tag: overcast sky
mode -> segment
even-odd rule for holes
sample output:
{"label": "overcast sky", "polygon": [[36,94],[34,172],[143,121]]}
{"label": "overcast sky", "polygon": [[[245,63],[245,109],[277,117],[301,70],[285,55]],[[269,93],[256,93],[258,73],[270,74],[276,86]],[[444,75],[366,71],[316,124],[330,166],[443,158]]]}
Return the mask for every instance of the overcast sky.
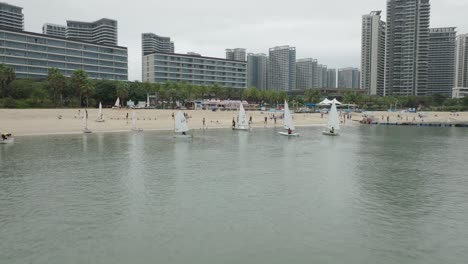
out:
{"label": "overcast sky", "polygon": [[[205,56],[224,57],[225,48],[246,48],[247,52],[260,53],[268,53],[268,48],[280,45],[289,45],[297,48],[297,58],[317,58],[321,64],[326,64],[329,68],[360,67],[361,16],[373,10],[383,10],[385,15],[386,0],[290,0],[286,1],[264,0],[238,0],[232,1],[210,0],[30,0],[2,0],[11,4],[23,7],[25,18],[25,30],[35,32],[41,32],[42,24],[46,22],[65,25],[67,20],[92,21],[105,17],[118,20],[119,45],[129,47],[129,80],[141,80],[141,32],[149,32],[171,37],[175,43],[176,53],[197,52]],[[431,0],[431,27],[456,26],[459,33],[468,33],[468,0]]]}

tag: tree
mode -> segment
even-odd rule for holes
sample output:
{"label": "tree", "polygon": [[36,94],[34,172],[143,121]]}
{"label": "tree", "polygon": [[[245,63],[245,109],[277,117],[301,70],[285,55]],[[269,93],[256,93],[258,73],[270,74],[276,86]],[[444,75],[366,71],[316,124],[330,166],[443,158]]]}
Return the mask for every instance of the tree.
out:
{"label": "tree", "polygon": [[83,100],[83,92],[88,89],[89,82],[88,77],[85,71],[81,69],[74,71],[71,77],[71,84],[79,100],[80,107],[82,106]]}
{"label": "tree", "polygon": [[304,96],[306,101],[312,103],[318,103],[321,101],[322,97],[321,93],[319,89],[307,89],[305,92]]}
{"label": "tree", "polygon": [[89,80],[88,79],[82,88],[82,92],[84,97],[86,101],[86,107],[89,107],[89,100],[91,96],[93,96],[95,89],[92,82]]}
{"label": "tree", "polygon": [[120,99],[121,100],[121,104],[124,105],[124,103],[129,97],[129,87],[128,83],[124,81],[120,81],[117,85],[117,95]]}
{"label": "tree", "polygon": [[59,70],[55,68],[51,68],[50,70],[49,68],[48,78],[47,76],[48,86],[49,90],[52,95],[52,100],[55,106],[55,107],[62,106],[63,104],[63,92],[65,89],[67,83],[65,77]]}
{"label": "tree", "polygon": [[16,78],[15,70],[11,68],[4,65],[5,64],[0,64],[0,82],[1,96],[4,98],[10,96],[11,92],[10,85]]}

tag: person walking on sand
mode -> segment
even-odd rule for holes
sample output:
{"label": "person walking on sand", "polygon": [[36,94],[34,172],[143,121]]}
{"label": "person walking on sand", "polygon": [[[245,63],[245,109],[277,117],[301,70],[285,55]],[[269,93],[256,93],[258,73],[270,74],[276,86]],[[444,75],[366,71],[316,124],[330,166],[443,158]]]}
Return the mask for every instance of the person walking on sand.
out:
{"label": "person walking on sand", "polygon": [[389,123],[389,116],[387,116],[387,123]]}
{"label": "person walking on sand", "polygon": [[206,121],[204,116],[202,120],[203,126],[204,129],[206,126]]}
{"label": "person walking on sand", "polygon": [[267,125],[267,121],[268,119],[266,115],[264,118],[264,123],[265,127]]}
{"label": "person walking on sand", "polygon": [[233,116],[232,125],[232,129],[234,130],[236,126],[236,122],[234,117]]}
{"label": "person walking on sand", "polygon": [[128,118],[129,114],[127,112],[126,115],[126,121],[128,125]]}

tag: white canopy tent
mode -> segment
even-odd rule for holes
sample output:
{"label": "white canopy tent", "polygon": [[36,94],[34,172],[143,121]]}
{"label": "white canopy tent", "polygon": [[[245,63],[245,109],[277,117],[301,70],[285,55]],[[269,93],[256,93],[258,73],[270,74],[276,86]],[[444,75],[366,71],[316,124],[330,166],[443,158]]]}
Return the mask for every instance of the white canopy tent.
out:
{"label": "white canopy tent", "polygon": [[341,103],[337,100],[336,99],[336,98],[332,100],[328,100],[327,98],[325,99],[317,105],[322,106],[328,106],[333,104],[334,102],[337,105],[342,105],[342,103]]}

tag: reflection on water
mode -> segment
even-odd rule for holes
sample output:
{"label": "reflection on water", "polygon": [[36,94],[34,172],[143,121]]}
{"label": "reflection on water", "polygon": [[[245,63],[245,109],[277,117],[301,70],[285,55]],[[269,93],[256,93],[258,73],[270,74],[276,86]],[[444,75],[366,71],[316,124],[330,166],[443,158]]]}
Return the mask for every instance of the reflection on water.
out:
{"label": "reflection on water", "polygon": [[362,126],[344,129],[342,137],[323,137],[320,128],[301,128],[299,138],[282,137],[273,129],[256,129],[250,132],[225,130],[196,131],[194,140],[175,140],[169,132],[124,133],[18,138],[17,143],[0,147],[0,263],[312,263],[464,263],[467,258],[468,181],[464,159],[468,154],[466,130],[442,128],[371,127]]}

